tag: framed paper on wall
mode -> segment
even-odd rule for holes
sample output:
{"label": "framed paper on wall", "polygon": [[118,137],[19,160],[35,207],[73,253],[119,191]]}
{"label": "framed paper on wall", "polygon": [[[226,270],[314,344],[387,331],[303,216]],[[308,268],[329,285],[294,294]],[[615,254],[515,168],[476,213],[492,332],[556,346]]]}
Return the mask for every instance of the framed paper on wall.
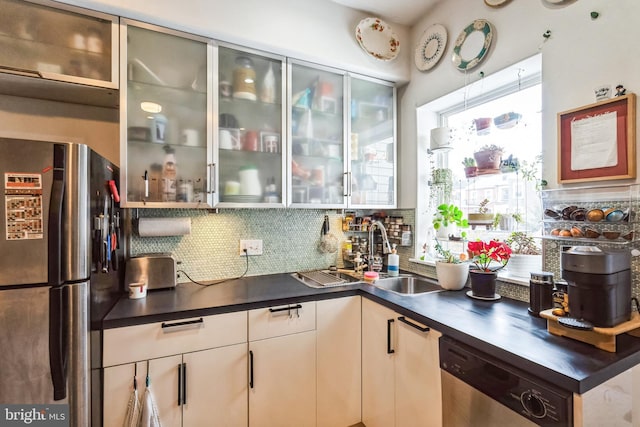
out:
{"label": "framed paper on wall", "polygon": [[558,182],[563,183],[607,180],[630,179],[636,177],[635,131],[636,127],[636,94],[628,94],[560,113],[557,117],[558,135]]}

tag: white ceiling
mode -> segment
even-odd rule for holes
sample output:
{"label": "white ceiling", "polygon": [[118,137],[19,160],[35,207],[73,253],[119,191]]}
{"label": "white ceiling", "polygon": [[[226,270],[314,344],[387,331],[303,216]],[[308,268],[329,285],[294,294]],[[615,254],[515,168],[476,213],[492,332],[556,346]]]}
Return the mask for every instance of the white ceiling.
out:
{"label": "white ceiling", "polygon": [[420,19],[437,3],[443,0],[330,0],[336,3],[358,10],[364,11],[388,21],[408,26],[411,26]]}

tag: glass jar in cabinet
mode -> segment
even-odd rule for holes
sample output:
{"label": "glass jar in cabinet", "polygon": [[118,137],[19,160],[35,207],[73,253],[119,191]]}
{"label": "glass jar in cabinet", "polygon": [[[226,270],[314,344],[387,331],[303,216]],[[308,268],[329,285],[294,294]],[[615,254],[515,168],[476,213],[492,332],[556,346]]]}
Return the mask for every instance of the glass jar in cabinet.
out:
{"label": "glass jar in cabinet", "polygon": [[208,77],[213,71],[212,60],[215,47],[206,39],[143,23],[122,19],[121,44],[120,49],[122,57],[121,80],[123,84],[121,95],[121,180],[124,207],[177,207],[204,208],[212,206],[212,189],[211,182],[213,170],[210,115],[213,110],[213,96]]}
{"label": "glass jar in cabinet", "polygon": [[30,2],[19,0],[0,0],[0,29],[0,72],[3,72],[54,80],[113,89],[118,89],[118,30],[117,17],[52,2]]}
{"label": "glass jar in cabinet", "polygon": [[344,137],[346,124],[344,115],[345,85],[345,73],[338,70],[318,67],[306,63],[290,60],[289,89],[290,87],[289,132],[291,144],[290,167],[290,206],[299,207],[345,207],[345,194],[346,170]]}
{"label": "glass jar in cabinet", "polygon": [[227,44],[219,44],[218,49],[218,126],[216,138],[215,164],[217,207],[284,207],[284,191],[286,180],[284,169],[285,141],[283,137],[284,121],[283,101],[284,96],[283,75],[283,58],[257,51],[247,50]]}
{"label": "glass jar in cabinet", "polygon": [[375,208],[396,207],[396,124],[395,115],[396,91],[393,85],[364,77],[350,75],[350,159],[348,193],[350,207]]}

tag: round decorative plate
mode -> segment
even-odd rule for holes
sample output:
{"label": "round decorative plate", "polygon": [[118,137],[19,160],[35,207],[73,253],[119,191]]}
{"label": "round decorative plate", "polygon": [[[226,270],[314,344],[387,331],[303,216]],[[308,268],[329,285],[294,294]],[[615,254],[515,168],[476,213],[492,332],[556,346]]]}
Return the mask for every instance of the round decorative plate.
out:
{"label": "round decorative plate", "polygon": [[355,35],[360,46],[366,53],[375,58],[380,60],[387,61],[393,60],[397,57],[400,47],[400,43],[396,35],[388,24],[378,18],[369,17],[364,19],[356,26]]}
{"label": "round decorative plate", "polygon": [[512,0],[484,0],[485,4],[491,7],[501,7],[505,5],[511,1]]}
{"label": "round decorative plate", "polygon": [[[454,46],[452,60],[455,66],[462,71],[467,71],[477,66],[488,52],[492,42],[493,36],[493,27],[490,22],[484,19],[477,19],[463,29],[457,38]],[[471,50],[471,55],[476,55],[470,57],[465,53],[465,57],[462,56],[462,50],[466,51]],[[475,42],[476,46],[470,46],[471,42]],[[467,47],[464,46],[467,42]]]}
{"label": "round decorative plate", "polygon": [[444,26],[439,24],[435,24],[426,29],[417,44],[415,50],[415,63],[417,68],[422,71],[429,70],[439,62],[446,48],[447,40],[447,32]]}

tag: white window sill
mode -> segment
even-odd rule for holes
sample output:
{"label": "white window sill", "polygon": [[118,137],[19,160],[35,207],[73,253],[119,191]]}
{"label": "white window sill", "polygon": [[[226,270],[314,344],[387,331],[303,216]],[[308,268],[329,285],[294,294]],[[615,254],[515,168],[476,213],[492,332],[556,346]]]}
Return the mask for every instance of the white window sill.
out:
{"label": "white window sill", "polygon": [[[498,271],[498,278],[500,281],[514,284],[527,287],[529,286],[528,278],[523,278],[525,277],[511,275],[508,270]],[[422,260],[414,258],[410,258],[408,262],[435,267],[435,262],[432,260]]]}

